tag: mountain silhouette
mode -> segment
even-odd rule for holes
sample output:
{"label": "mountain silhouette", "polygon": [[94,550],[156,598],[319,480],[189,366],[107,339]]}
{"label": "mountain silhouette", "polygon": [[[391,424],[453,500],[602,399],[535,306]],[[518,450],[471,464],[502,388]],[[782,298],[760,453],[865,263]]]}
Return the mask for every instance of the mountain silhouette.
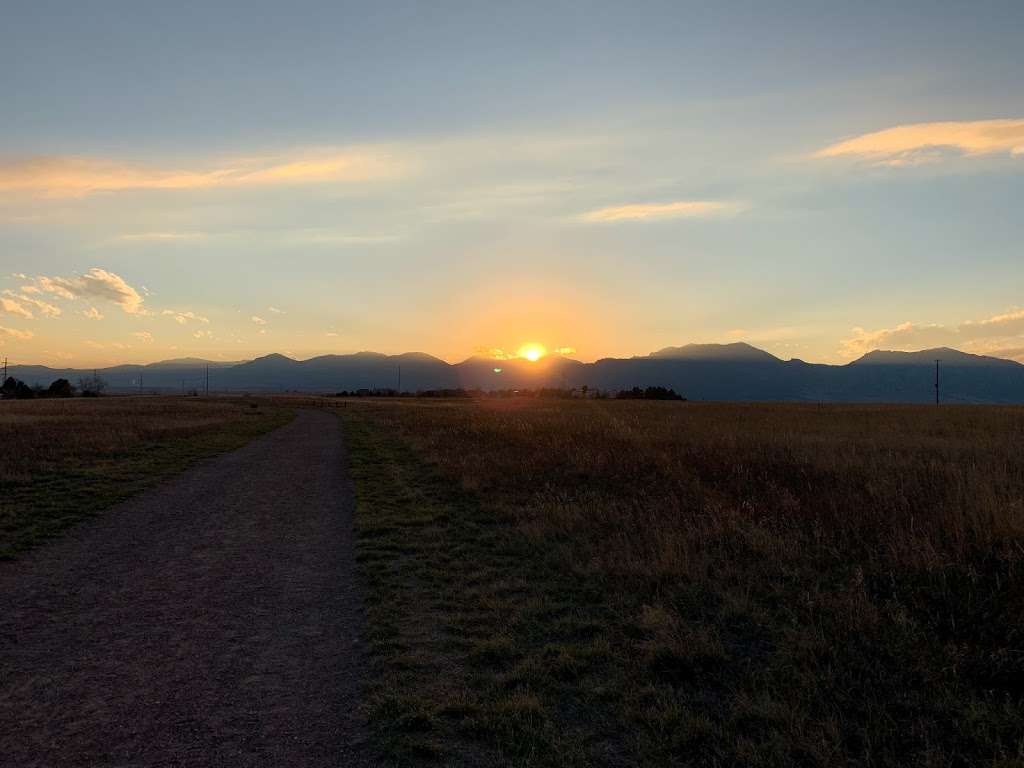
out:
{"label": "mountain silhouette", "polygon": [[[244,362],[228,363],[187,358],[144,365],[123,365],[98,370],[113,392],[138,390],[140,377],[146,389],[170,391],[203,386],[209,364],[211,390],[264,392],[285,391],[327,392],[384,389],[412,392],[440,389],[508,390],[546,388],[582,388],[612,392],[637,386],[669,386],[692,400],[819,401],[922,403],[934,402],[935,359],[940,359],[940,395],[946,403],[1024,403],[1024,364],[942,348],[910,352],[873,351],[846,365],[813,364],[796,359],[785,361],[746,343],[727,344],[694,344],[665,348],[648,355],[629,358],[605,358],[589,364],[553,355],[532,363],[524,359],[495,359],[477,355],[454,365],[424,353],[389,355],[371,352],[321,356],[301,361],[276,353]],[[58,369],[41,366],[11,366],[10,374],[28,383],[47,385],[56,378],[78,379],[92,374],[92,370]]]}
{"label": "mountain silhouette", "polygon": [[779,358],[744,342],[725,344],[689,344],[678,347],[667,347],[651,354],[647,357],[663,359],[750,362],[782,362]]}

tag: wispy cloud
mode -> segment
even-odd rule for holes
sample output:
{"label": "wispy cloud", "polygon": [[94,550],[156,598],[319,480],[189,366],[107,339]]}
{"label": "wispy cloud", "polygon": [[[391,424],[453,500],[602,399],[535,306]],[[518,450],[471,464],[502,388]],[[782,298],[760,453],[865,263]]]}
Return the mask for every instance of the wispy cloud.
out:
{"label": "wispy cloud", "polygon": [[9,298],[0,298],[0,311],[6,314],[17,316],[27,319],[33,319],[33,313],[17,299]]}
{"label": "wispy cloud", "polygon": [[63,278],[52,278],[45,276],[40,276],[36,278],[36,285],[23,286],[22,291],[27,292],[38,292],[40,291],[52,294],[62,299],[71,300],[77,298],[70,290],[62,285]]}
{"label": "wispy cloud", "polygon": [[634,203],[607,207],[584,213],[579,217],[582,221],[594,223],[605,223],[627,221],[646,221],[681,218],[701,218],[734,214],[742,210],[743,206],[734,202],[710,201],[694,201],[683,200],[664,203]]}
{"label": "wispy cloud", "polygon": [[161,312],[162,315],[172,317],[179,325],[184,325],[191,321],[198,322],[204,324],[209,324],[209,318],[199,315],[191,311],[179,311],[171,309],[166,309]]}
{"label": "wispy cloud", "polygon": [[199,232],[146,232],[142,233],[128,233],[117,236],[114,241],[131,243],[134,242],[165,242],[169,243],[197,241],[205,238],[207,233]]}
{"label": "wispy cloud", "polygon": [[[169,168],[87,156],[37,156],[0,164],[0,193],[9,192],[57,197],[79,196],[100,192],[115,192],[129,190],[171,190],[245,186],[368,181],[401,175],[406,167],[393,153],[377,148],[324,148],[299,150],[278,155],[228,159],[201,164],[195,169]],[[168,233],[141,233],[145,236]]]}
{"label": "wispy cloud", "polygon": [[145,343],[152,343],[154,339],[152,334],[147,331],[140,331],[132,333],[134,337]]}
{"label": "wispy cloud", "polygon": [[266,325],[266,320],[258,316],[254,315],[250,317],[250,321],[257,325],[261,326]]}
{"label": "wispy cloud", "polygon": [[969,351],[986,354],[994,354],[1006,348],[1024,344],[1024,309],[1015,309],[981,320],[969,320],[953,326],[938,324],[903,323],[891,328],[884,328],[871,331],[858,327],[853,329],[853,336],[842,341],[839,355],[845,358],[854,358],[876,349],[907,351],[943,346],[953,346]]}
{"label": "wispy cloud", "polygon": [[29,340],[35,336],[31,331],[9,328],[0,326],[0,335],[2,335],[20,340]]}
{"label": "wispy cloud", "polygon": [[62,311],[59,307],[42,300],[26,294],[32,291],[18,293],[9,289],[3,291],[4,295],[19,304],[25,309],[26,305],[35,309],[41,315],[45,317],[55,318],[61,315]]}
{"label": "wispy cloud", "polygon": [[88,319],[97,320],[101,320],[105,317],[101,312],[94,307],[89,307],[81,312],[82,315]]}
{"label": "wispy cloud", "polygon": [[878,164],[894,166],[914,165],[936,160],[949,155],[972,157],[1000,154],[1024,158],[1024,118],[951,122],[935,122],[901,125],[862,135],[827,146],[813,154],[814,158],[832,158],[847,157],[866,160]]}
{"label": "wispy cloud", "polygon": [[399,235],[377,234],[356,234],[316,229],[307,229],[290,236],[286,239],[295,243],[305,245],[344,246],[370,246],[383,245],[398,242],[402,239]]}

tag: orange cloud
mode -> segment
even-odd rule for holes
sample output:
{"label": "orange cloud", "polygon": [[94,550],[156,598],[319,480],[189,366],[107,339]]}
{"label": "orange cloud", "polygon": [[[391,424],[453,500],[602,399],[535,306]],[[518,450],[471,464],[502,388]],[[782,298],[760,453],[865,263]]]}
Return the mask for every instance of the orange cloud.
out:
{"label": "orange cloud", "polygon": [[91,193],[146,189],[198,189],[233,186],[312,183],[336,181],[365,181],[393,176],[401,172],[402,165],[388,153],[367,149],[325,149],[305,151],[288,155],[241,159],[216,163],[211,167],[195,170],[153,167],[85,156],[42,156],[22,159],[0,165],[0,192],[25,193],[53,197],[83,196]]}
{"label": "orange cloud", "polygon": [[736,203],[712,201],[676,201],[667,203],[640,203],[602,208],[583,214],[580,218],[587,222],[601,223],[625,221],[643,221],[676,218],[697,218],[735,213],[743,207]]}
{"label": "orange cloud", "polygon": [[1024,156],[1024,119],[996,119],[992,120],[952,122],[936,122],[902,125],[863,135],[828,146],[813,154],[815,158],[853,157],[865,159],[881,164],[894,166],[918,164],[938,159],[945,153],[953,152],[968,157],[997,154],[1005,154],[1019,157]]}
{"label": "orange cloud", "polygon": [[162,315],[172,317],[179,325],[184,325],[191,321],[195,321],[204,324],[209,324],[209,318],[199,315],[191,311],[179,311],[171,309],[166,309],[161,312]]}
{"label": "orange cloud", "polygon": [[512,359],[516,356],[513,354],[507,353],[501,348],[478,347],[474,350],[474,354],[491,359],[499,360]]}
{"label": "orange cloud", "polygon": [[894,327],[869,331],[862,328],[854,328],[852,337],[841,341],[840,357],[848,358],[857,357],[876,349],[907,351],[944,346],[953,346],[970,351],[986,354],[995,353],[1009,346],[1024,343],[1024,310],[1017,309],[977,321],[966,321],[957,325],[903,323]]}
{"label": "orange cloud", "polygon": [[0,326],[0,334],[21,340],[28,340],[33,338],[34,334],[30,331],[19,330]]}
{"label": "orange cloud", "polygon": [[88,298],[106,300],[120,306],[123,311],[129,314],[147,314],[147,310],[142,306],[143,300],[139,293],[120,276],[100,268],[93,267],[83,275],[71,277],[51,277],[41,276],[36,279],[36,285],[42,290],[65,299]]}
{"label": "orange cloud", "polygon": [[26,319],[33,319],[32,312],[16,299],[6,298],[0,298],[0,311],[9,314],[22,317]]}

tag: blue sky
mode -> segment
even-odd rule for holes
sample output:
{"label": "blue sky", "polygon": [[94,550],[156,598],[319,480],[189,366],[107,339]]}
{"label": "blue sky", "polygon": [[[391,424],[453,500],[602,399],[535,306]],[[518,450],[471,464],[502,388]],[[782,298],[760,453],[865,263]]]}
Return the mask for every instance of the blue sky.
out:
{"label": "blue sky", "polygon": [[1019,211],[1024,192],[1023,6],[1018,3],[720,3],[378,3],[38,3],[8,9],[0,33],[0,291],[0,352],[21,361],[88,365],[189,355],[235,360],[277,350],[301,357],[328,352],[422,350],[456,361],[482,349],[515,350],[526,341],[574,349],[580,359],[637,354],[688,342],[746,340],[783,357],[840,362],[874,348],[949,346],[1024,359],[1024,228]]}

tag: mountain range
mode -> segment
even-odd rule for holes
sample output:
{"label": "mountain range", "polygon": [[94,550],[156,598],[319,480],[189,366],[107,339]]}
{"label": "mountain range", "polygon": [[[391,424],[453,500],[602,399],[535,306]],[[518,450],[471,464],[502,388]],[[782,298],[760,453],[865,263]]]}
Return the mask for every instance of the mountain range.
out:
{"label": "mountain range", "polygon": [[[400,389],[407,392],[455,388],[493,390],[551,387],[615,391],[640,386],[669,386],[690,399],[760,401],[826,401],[920,403],[935,401],[935,360],[940,359],[940,394],[943,402],[1024,404],[1024,365],[1009,360],[975,355],[948,348],[907,352],[873,351],[846,365],[811,364],[797,359],[784,360],[744,343],[726,344],[689,344],[629,358],[605,358],[589,364],[554,355],[536,361],[475,357],[453,364],[423,353],[387,355],[371,352],[322,356],[300,361],[276,353],[248,361],[225,363],[188,358],[143,365],[123,365],[97,370],[112,391],[175,391],[204,388],[209,365],[210,391],[285,391],[333,392],[366,389]],[[13,365],[8,373],[28,383],[45,385],[59,377],[75,382],[94,371]]]}

